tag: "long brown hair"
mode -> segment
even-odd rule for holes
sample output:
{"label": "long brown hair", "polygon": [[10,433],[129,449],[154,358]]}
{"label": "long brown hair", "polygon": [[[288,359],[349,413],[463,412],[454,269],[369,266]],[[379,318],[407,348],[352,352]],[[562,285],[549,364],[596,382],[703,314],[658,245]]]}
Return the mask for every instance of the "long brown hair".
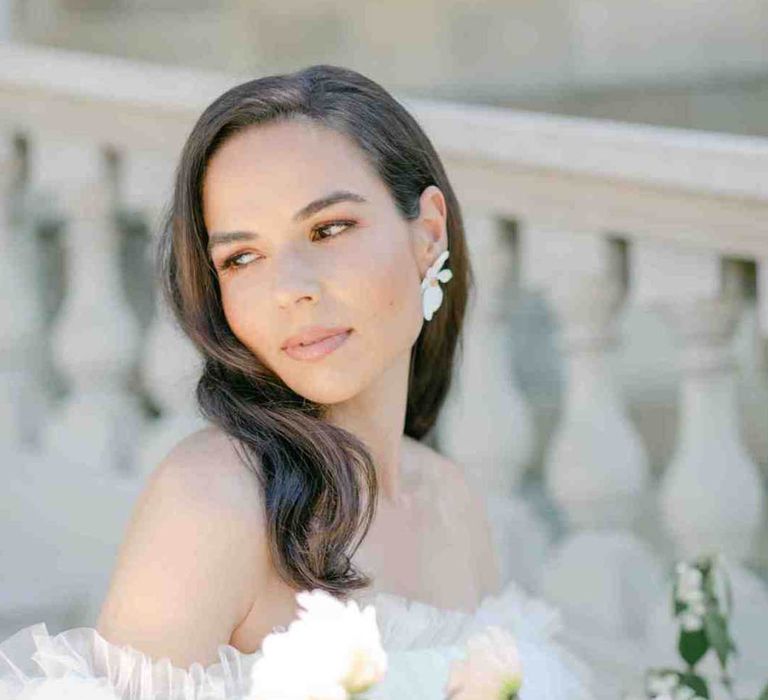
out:
{"label": "long brown hair", "polygon": [[373,461],[366,446],[354,435],[323,420],[325,407],[295,393],[234,336],[223,313],[217,276],[206,250],[208,236],[203,217],[202,184],[208,160],[222,143],[242,129],[303,115],[350,137],[379,174],[405,220],[418,217],[420,193],[431,184],[440,188],[447,203],[447,234],[453,280],[444,288],[444,302],[430,321],[425,323],[411,351],[405,427],[405,434],[420,440],[433,426],[450,387],[454,361],[472,281],[460,209],[438,155],[415,119],[380,85],[353,70],[330,65],[313,65],[292,73],[254,79],[229,89],[203,111],[185,142],[175,173],[174,190],[158,241],[156,261],[162,292],[183,332],[191,339],[205,360],[197,388],[197,402],[204,417],[230,435],[243,462],[256,473],[263,488],[271,555],[278,574],[296,590],[321,588],[341,597],[372,582],[370,578],[353,567],[350,559],[365,536],[375,514],[377,484]]}

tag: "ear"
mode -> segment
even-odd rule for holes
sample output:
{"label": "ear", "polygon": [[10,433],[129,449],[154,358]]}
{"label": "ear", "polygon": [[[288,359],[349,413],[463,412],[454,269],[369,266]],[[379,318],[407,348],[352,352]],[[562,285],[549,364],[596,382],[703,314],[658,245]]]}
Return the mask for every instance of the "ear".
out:
{"label": "ear", "polygon": [[441,190],[435,185],[429,185],[422,193],[420,197],[420,212],[418,217],[412,222],[413,230],[415,251],[421,277],[423,278],[427,270],[448,246],[447,229],[447,208],[444,196]]}

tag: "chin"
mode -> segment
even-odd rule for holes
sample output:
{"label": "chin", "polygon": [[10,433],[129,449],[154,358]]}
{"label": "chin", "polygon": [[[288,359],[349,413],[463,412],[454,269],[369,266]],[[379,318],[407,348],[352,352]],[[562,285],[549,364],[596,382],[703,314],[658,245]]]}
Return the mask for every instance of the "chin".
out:
{"label": "chin", "polygon": [[337,373],[333,372],[328,373],[317,371],[314,377],[306,377],[293,381],[286,377],[282,379],[294,391],[308,400],[321,404],[331,405],[347,401],[360,392],[360,383],[350,376],[350,371],[346,371]]}

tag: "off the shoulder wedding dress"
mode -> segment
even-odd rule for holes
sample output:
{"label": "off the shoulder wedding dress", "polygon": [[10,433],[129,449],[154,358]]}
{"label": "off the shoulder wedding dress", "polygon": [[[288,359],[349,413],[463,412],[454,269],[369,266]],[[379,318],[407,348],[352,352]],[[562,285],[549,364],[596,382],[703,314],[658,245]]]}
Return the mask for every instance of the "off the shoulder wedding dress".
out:
{"label": "off the shoulder wedding dress", "polygon": [[[388,655],[388,670],[383,680],[365,696],[375,700],[441,700],[451,660],[463,656],[463,644],[470,635],[491,624],[503,627],[516,638],[524,680],[518,696],[523,700],[594,700],[592,671],[556,638],[561,626],[559,610],[528,594],[514,582],[507,583],[498,593],[485,597],[474,612],[444,609],[389,593],[366,590],[351,595],[360,605],[374,604],[383,646]],[[239,700],[247,697],[251,668],[262,652],[245,653],[226,643],[218,646],[219,661],[206,666],[196,663],[185,669],[173,666],[168,659],[154,659],[129,646],[112,644],[91,627],[72,628],[51,636],[43,622],[22,628],[0,643],[0,700],[24,700],[43,679],[68,677],[106,680],[120,700]]]}

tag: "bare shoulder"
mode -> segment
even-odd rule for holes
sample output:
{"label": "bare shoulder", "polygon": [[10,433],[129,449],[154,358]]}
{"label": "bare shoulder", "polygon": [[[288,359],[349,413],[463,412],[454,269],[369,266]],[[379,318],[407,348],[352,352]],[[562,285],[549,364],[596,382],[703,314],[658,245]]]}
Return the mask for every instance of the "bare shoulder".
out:
{"label": "bare shoulder", "polygon": [[97,627],[104,637],[116,643],[129,644],[156,658],[169,657],[172,662],[185,668],[193,662],[207,663],[216,660],[218,644],[229,642],[232,633],[251,609],[255,591],[264,590],[269,571],[258,478],[241,463],[232,442],[217,428],[204,428],[178,442],[150,474],[135,505],[122,542]]}
{"label": "bare shoulder", "polygon": [[437,487],[447,487],[454,494],[460,496],[469,495],[470,489],[464,468],[451,459],[437,451],[429,445],[413,438],[406,436],[406,442],[416,458],[416,462],[424,469],[424,477],[430,479],[433,485]]}
{"label": "bare shoulder", "polygon": [[257,475],[245,464],[234,439],[217,426],[207,426],[183,438],[173,447],[150,475],[150,480],[179,481],[178,486],[191,495],[207,499],[211,506],[222,506],[247,514],[257,513],[262,503],[260,486]]}
{"label": "bare shoulder", "polygon": [[500,575],[499,564],[487,507],[484,496],[467,475],[465,467],[426,444],[409,438],[412,449],[420,450],[423,462],[428,468],[427,472],[433,480],[434,487],[443,489],[456,505],[457,511],[462,514],[456,518],[465,526],[469,528],[473,549],[472,555],[477,558],[480,588],[484,595],[497,592],[500,587]]}

